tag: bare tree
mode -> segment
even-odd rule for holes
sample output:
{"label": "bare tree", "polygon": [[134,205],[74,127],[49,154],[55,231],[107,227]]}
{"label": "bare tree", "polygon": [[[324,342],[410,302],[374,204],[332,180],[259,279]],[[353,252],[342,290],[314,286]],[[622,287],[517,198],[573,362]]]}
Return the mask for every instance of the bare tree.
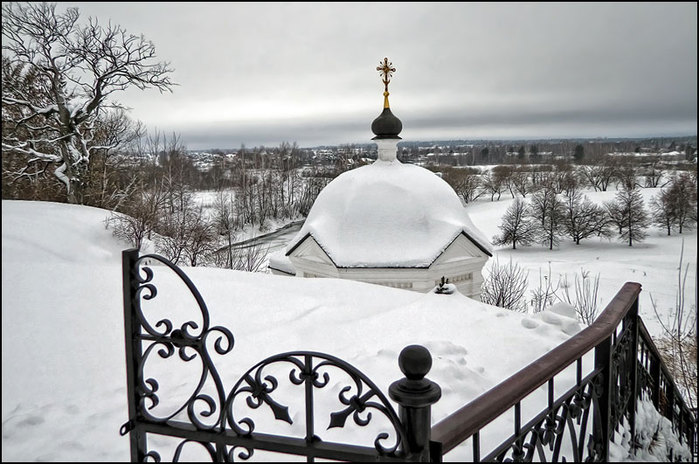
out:
{"label": "bare tree", "polygon": [[[295,209],[295,204],[300,188],[300,177],[297,169],[299,165],[299,151],[296,143],[290,144],[286,143],[282,143],[279,148],[278,154],[279,158],[278,168],[279,172],[279,200],[282,206],[282,213],[285,217],[290,218],[296,214]],[[349,146],[345,149],[348,157],[354,150],[353,146]]]}
{"label": "bare tree", "polygon": [[556,162],[554,165],[555,169],[554,176],[554,186],[556,193],[566,193],[568,196],[578,189],[579,183],[577,174],[572,165],[568,162]]}
{"label": "bare tree", "polygon": [[549,261],[548,266],[548,273],[544,275],[539,268],[539,282],[537,287],[530,291],[532,298],[530,301],[534,314],[542,311],[554,303],[556,298],[558,298],[557,293],[561,283],[561,279],[560,277],[554,286],[550,263]]}
{"label": "bare tree", "polygon": [[598,159],[597,164],[582,166],[578,169],[582,176],[595,191],[606,191],[609,185],[616,176],[618,163],[612,156],[605,156]]}
{"label": "bare tree", "polygon": [[640,187],[640,185],[637,181],[637,168],[633,165],[627,162],[626,164],[620,165],[617,168],[615,175],[617,189],[623,186],[628,189],[632,189],[636,187]]}
{"label": "bare tree", "polygon": [[144,128],[141,123],[132,121],[123,110],[114,110],[105,117],[97,118],[96,125],[95,140],[99,139],[97,144],[103,146],[114,146],[121,145],[120,150],[94,150],[91,157],[89,169],[87,169],[82,192],[83,203],[89,205],[112,210],[119,210],[122,201],[137,190],[137,184],[143,177],[140,172],[135,172],[126,154],[132,147],[134,141],[143,136]]}
{"label": "bare tree", "polygon": [[191,266],[196,266],[202,257],[213,251],[214,227],[204,215],[202,205],[195,205],[191,193],[186,187],[173,192],[168,190],[166,199],[170,204],[166,214],[161,215],[160,233],[156,241],[156,247],[164,256],[175,264],[184,259],[188,260]]}
{"label": "bare tree", "polygon": [[[513,199],[515,196],[514,187],[512,184],[512,175],[515,171],[515,168],[511,165],[499,165],[492,168],[493,180],[495,184],[500,186],[501,190],[504,191],[505,189],[509,190]],[[498,199],[501,197],[498,195]]]}
{"label": "bare tree", "polygon": [[650,205],[651,216],[653,223],[667,230],[667,235],[670,236],[671,232],[675,225],[675,219],[676,215],[675,210],[675,206],[670,189],[666,189],[660,191],[657,195],[651,198]]}
{"label": "bare tree", "polygon": [[527,273],[517,264],[510,259],[508,265],[502,265],[496,260],[492,265],[481,287],[481,301],[487,304],[509,309],[520,312],[526,312],[527,309],[526,302],[523,298],[527,289]]}
{"label": "bare tree", "polygon": [[697,408],[697,342],[696,321],[697,311],[696,304],[687,306],[687,290],[686,281],[688,276],[689,262],[683,267],[684,241],[683,239],[678,268],[678,285],[675,306],[672,310],[669,317],[661,317],[656,303],[651,296],[651,302],[656,317],[662,328],[662,333],[656,340],[660,353],[672,376],[683,391],[683,395],[688,401],[691,408]]}
{"label": "bare tree", "polygon": [[567,278],[567,274],[562,277],[562,282],[560,286],[564,295],[563,298],[557,296],[560,300],[565,302],[574,307],[578,318],[584,324],[589,326],[597,318],[599,311],[598,302],[598,298],[600,274],[599,273],[592,279],[589,272],[581,268],[580,275],[575,274],[575,298],[573,299],[570,294],[570,285]]}
{"label": "bare tree", "polygon": [[574,191],[568,193],[565,197],[565,214],[563,225],[565,231],[578,246],[581,240],[595,235],[606,237],[610,236],[609,226],[610,220],[606,210],[591,201],[579,191]]}
{"label": "bare tree", "polygon": [[163,193],[159,186],[146,190],[142,184],[121,203],[121,213],[113,212],[106,221],[106,226],[112,229],[114,236],[129,242],[134,246],[140,249],[145,238],[151,238],[153,231],[158,227],[165,202]]}
{"label": "bare tree", "polygon": [[564,204],[557,196],[553,187],[545,187],[544,189],[536,193],[532,197],[530,207],[530,215],[537,227],[537,239],[541,244],[548,245],[550,250],[559,245],[559,238],[564,229],[563,228],[565,213]]}
{"label": "bare tree", "polygon": [[511,184],[515,191],[519,193],[524,199],[527,193],[531,192],[531,183],[529,179],[529,173],[525,170],[524,166],[519,166],[512,174],[511,180]]}
{"label": "bare tree", "polygon": [[614,201],[607,201],[609,202],[604,202],[603,206],[607,212],[611,225],[612,223],[616,228],[618,235],[621,235],[625,226],[626,222],[626,217],[623,209],[621,205]]}
{"label": "bare tree", "polygon": [[681,173],[673,179],[669,188],[669,196],[673,211],[674,217],[674,222],[680,234],[685,230],[691,230],[697,221],[697,187],[696,180],[686,173]]}
{"label": "bare tree", "polygon": [[[20,156],[26,165],[41,169],[53,169],[53,175],[64,184],[67,200],[71,203],[81,203],[86,174],[93,154],[99,150],[106,151],[116,148],[123,140],[99,141],[98,121],[106,118],[109,110],[121,107],[110,100],[113,94],[134,87],[140,89],[155,88],[161,91],[170,90],[173,84],[169,76],[171,70],[168,63],[155,62],[155,46],[141,36],[130,35],[120,26],[109,24],[105,29],[93,18],[84,26],[78,25],[79,14],[77,8],[68,8],[64,14],[55,13],[56,4],[36,3],[21,5],[7,2],[2,4],[2,49],[17,71],[7,76],[3,73],[2,97],[3,113],[2,152],[4,156]],[[32,76],[35,87],[28,89],[25,84],[27,76]]]}
{"label": "bare tree", "polygon": [[470,168],[454,168],[450,167],[443,170],[443,178],[455,191],[463,200],[465,204],[473,201],[483,194],[483,190],[480,189],[481,183],[480,177],[478,175],[478,170]]}
{"label": "bare tree", "polygon": [[[236,239],[235,231],[240,227],[237,223],[237,216],[234,210],[234,196],[232,192],[226,193],[222,192],[218,192],[214,207],[214,218],[213,216],[214,225],[220,237],[223,238],[225,252],[223,255],[225,259],[221,267],[233,269],[233,258],[232,247]],[[223,250],[218,250],[219,253]]]}
{"label": "bare tree", "polygon": [[657,161],[650,164],[652,165],[645,168],[641,171],[641,175],[643,176],[645,181],[644,186],[648,188],[656,188],[660,186],[660,182],[664,175],[664,172]]}
{"label": "bare tree", "polygon": [[499,201],[503,192],[506,188],[502,177],[493,172],[489,171],[482,175],[481,182],[482,186],[485,192],[489,193],[491,197],[491,201],[494,201],[496,194],[498,202]]}
{"label": "bare tree", "polygon": [[645,239],[647,235],[647,228],[650,223],[648,215],[645,210],[643,202],[643,197],[637,188],[628,188],[624,185],[621,190],[617,192],[615,201],[606,204],[608,212],[612,221],[616,224],[619,229],[619,236],[621,240],[628,241],[629,246],[633,246],[634,241],[641,241]]}
{"label": "bare tree", "polygon": [[202,204],[190,215],[188,226],[188,240],[187,245],[184,251],[185,256],[188,260],[190,265],[194,267],[206,260],[206,258],[215,248],[214,242],[215,236],[215,229],[211,223],[204,217]]}
{"label": "bare tree", "polygon": [[535,192],[540,190],[546,185],[548,185],[548,180],[550,177],[550,166],[546,165],[539,165],[537,166],[530,166],[530,172],[529,172],[531,181],[530,188],[531,192]]}
{"label": "bare tree", "polygon": [[299,213],[303,216],[307,215],[320,192],[331,179],[317,175],[312,175],[305,178],[299,199],[298,208]]}
{"label": "bare tree", "polygon": [[512,244],[512,248],[515,249],[518,243],[525,246],[530,244],[536,239],[536,227],[529,216],[527,204],[521,199],[518,196],[508,208],[503,216],[502,223],[499,227],[502,233],[493,237],[493,245],[505,245]]}

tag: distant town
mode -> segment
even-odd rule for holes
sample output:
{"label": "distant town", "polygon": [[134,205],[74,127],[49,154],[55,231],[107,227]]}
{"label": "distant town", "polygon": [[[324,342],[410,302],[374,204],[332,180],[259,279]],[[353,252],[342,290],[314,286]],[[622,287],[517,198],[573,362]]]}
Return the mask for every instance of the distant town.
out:
{"label": "distant town", "polygon": [[[696,162],[697,136],[640,138],[549,139],[531,140],[466,140],[399,142],[398,147],[398,156],[401,161],[427,167],[444,165],[453,166],[464,166],[491,165],[507,163],[529,164],[550,163],[556,160],[574,159],[581,162],[585,157],[589,160],[608,154],[650,157],[658,156],[665,162]],[[356,144],[324,145],[304,148],[294,147],[297,160],[301,166],[312,167],[328,166],[340,163],[364,163],[377,159],[376,145],[372,143]],[[254,159],[278,153],[279,147],[214,148],[206,150],[188,150],[188,154],[193,158],[194,164],[201,172],[207,171],[216,165],[239,162],[240,154],[245,153],[251,155],[245,163],[254,164]]]}

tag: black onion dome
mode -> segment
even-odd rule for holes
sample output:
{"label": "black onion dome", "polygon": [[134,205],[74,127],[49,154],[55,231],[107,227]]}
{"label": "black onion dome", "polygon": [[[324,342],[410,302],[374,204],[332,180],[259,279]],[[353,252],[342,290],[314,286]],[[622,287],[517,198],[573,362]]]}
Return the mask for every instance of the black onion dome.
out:
{"label": "black onion dome", "polygon": [[372,140],[381,139],[401,139],[398,135],[402,129],[402,123],[391,111],[389,107],[385,107],[383,111],[372,123],[371,128],[372,132],[376,135]]}

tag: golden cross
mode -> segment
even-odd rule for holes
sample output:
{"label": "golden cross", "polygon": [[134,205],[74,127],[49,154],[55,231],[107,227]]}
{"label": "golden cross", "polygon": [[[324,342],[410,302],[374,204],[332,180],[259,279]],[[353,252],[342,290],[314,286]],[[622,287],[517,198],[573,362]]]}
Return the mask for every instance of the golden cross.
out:
{"label": "golden cross", "polygon": [[390,63],[386,57],[384,59],[376,69],[378,71],[383,75],[382,80],[385,86],[385,91],[388,92],[388,85],[392,76],[392,73],[396,71],[391,62]]}

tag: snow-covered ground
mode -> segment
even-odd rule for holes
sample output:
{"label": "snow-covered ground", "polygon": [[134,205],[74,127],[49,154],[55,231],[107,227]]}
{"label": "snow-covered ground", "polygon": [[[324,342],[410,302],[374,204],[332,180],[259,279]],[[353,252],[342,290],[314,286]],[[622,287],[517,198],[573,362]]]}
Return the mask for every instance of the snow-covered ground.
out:
{"label": "snow-covered ground", "polygon": [[[697,266],[697,237],[696,230],[668,236],[665,230],[650,226],[647,239],[630,247],[616,238],[606,239],[596,237],[581,241],[580,245],[575,245],[569,238],[562,238],[559,247],[552,250],[540,245],[525,247],[518,246],[515,251],[509,246],[496,247],[494,259],[489,260],[484,270],[484,276],[496,260],[505,265],[510,259],[528,271],[529,290],[535,290],[546,275],[550,273],[555,285],[563,275],[567,275],[568,282],[574,286],[575,277],[583,268],[593,279],[598,273],[600,277],[599,299],[601,308],[605,307],[623,284],[628,281],[639,282],[642,286],[639,311],[652,335],[661,335],[661,329],[653,310],[651,295],[661,316],[667,318],[674,310],[678,287],[678,269],[681,251],[683,246],[683,274],[688,265],[685,291],[687,312],[694,303]],[[485,198],[481,198],[465,207],[471,219],[488,239],[500,233],[501,218],[513,201],[509,194],[503,194],[501,200],[492,202]],[[585,191],[590,200],[600,205],[604,202],[613,201],[617,190],[612,189],[606,192]],[[650,199],[659,193],[660,188],[642,188],[644,206],[649,209]],[[571,297],[575,293],[571,287]]]}
{"label": "snow-covered ground", "polygon": [[[128,461],[129,441],[117,433],[127,418],[121,270],[121,251],[129,246],[114,239],[103,223],[108,211],[55,203],[2,200],[2,460],[99,461]],[[336,279],[299,279],[210,268],[183,268],[199,289],[210,310],[212,324],[229,327],[236,338],[232,353],[215,359],[227,390],[245,370],[269,355],[292,350],[314,350],[338,356],[360,369],[383,390],[402,376],[397,365],[398,352],[409,344],[422,344],[432,352],[433,366],[428,376],[442,387],[443,397],[431,408],[435,423],[567,339],[580,328],[571,317],[549,311],[529,316],[481,304],[460,295],[425,294]],[[627,279],[642,282],[646,295],[650,290],[663,307],[673,305],[680,239],[653,232],[645,243],[631,249],[621,243],[592,241],[550,252],[540,247],[496,253],[501,258],[509,256],[534,271],[551,260],[552,272],[576,272],[580,266],[603,275],[604,305]],[[495,234],[508,200],[493,203],[485,201],[468,206],[473,221],[488,238]],[[167,279],[157,288],[174,319],[197,310],[185,287]],[[162,372],[162,389],[181,395],[199,376],[182,366]],[[318,432],[322,439],[350,439],[370,446],[375,436],[358,427],[347,427],[340,435]],[[510,419],[495,424],[491,438],[481,437],[484,449],[512,432]],[[685,243],[685,260],[696,270],[696,234],[691,233]],[[336,411],[336,395],[317,399],[326,408]],[[573,382],[573,373],[562,373],[557,383],[562,388]],[[467,459],[467,451],[458,447],[446,459]],[[641,300],[641,312],[648,323],[648,297]],[[524,413],[540,409],[541,404],[523,404]],[[292,414],[303,414],[302,405],[296,401]]]}

